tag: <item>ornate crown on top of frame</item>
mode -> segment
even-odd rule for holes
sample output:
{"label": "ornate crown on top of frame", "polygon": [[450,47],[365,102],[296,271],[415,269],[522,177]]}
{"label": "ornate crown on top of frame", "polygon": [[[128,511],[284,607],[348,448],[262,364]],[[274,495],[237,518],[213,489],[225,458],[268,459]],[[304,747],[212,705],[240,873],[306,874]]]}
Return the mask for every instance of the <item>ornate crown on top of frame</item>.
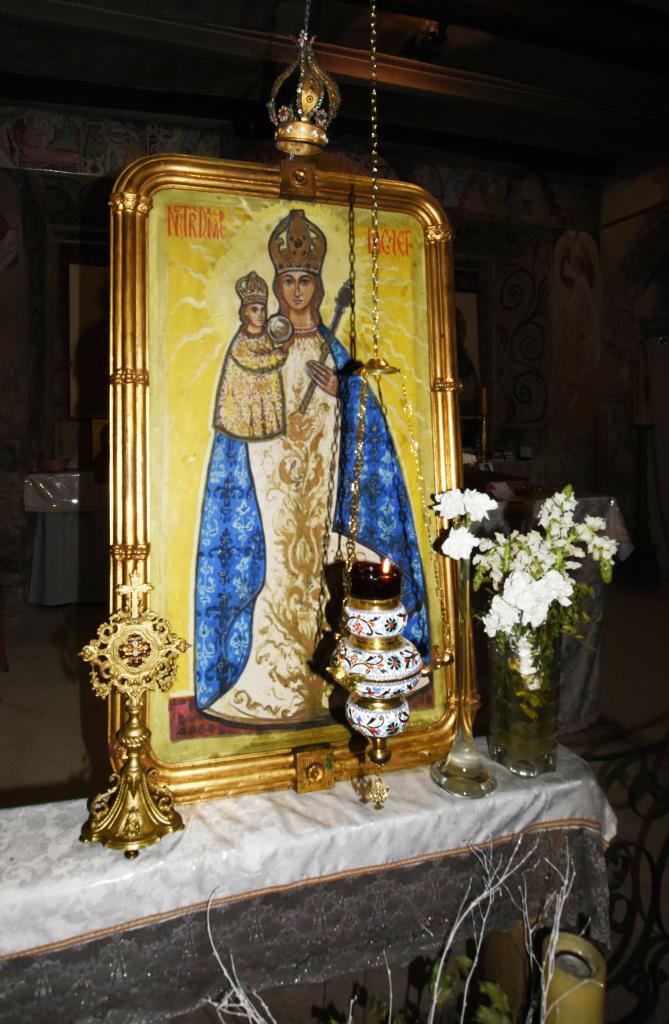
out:
{"label": "ornate crown on top of frame", "polygon": [[[313,155],[328,144],[327,130],[338,111],[341,99],[338,87],[332,78],[320,68],[313,54],[312,46],[313,40],[303,28],[297,39],[298,57],[277,79],[272,88],[268,105],[270,120],[276,127],[275,142],[278,149],[292,157]],[[292,102],[282,103],[277,107],[278,94],[293,74],[297,75],[296,90]]]}

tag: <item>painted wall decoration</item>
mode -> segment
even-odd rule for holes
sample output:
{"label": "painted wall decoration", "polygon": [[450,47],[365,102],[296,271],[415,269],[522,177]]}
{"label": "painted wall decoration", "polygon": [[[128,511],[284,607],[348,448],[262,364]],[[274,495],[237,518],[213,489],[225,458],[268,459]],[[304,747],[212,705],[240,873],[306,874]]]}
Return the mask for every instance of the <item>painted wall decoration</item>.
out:
{"label": "painted wall decoration", "polygon": [[547,352],[548,346],[549,298],[546,251],[543,245],[537,252],[528,252],[526,261],[502,261],[498,266],[499,277],[496,298],[496,351],[495,355],[497,392],[495,398],[500,426],[517,429],[530,426],[545,426],[548,420]]}
{"label": "painted wall decoration", "polygon": [[[532,457],[522,468],[537,483],[556,488],[570,481],[583,488],[595,488],[596,433],[594,424],[573,422],[557,408],[568,396],[569,382],[562,384],[559,369],[559,352],[555,352],[555,333],[560,327],[554,317],[555,244],[565,233],[553,228],[465,218],[455,216],[457,263],[477,282],[480,350],[483,362],[482,373],[491,390],[489,430],[493,451],[529,449]],[[580,300],[573,304],[573,291],[560,282],[561,305],[571,303],[565,310],[580,309]],[[576,233],[566,233],[570,241]]]}
{"label": "painted wall decoration", "polygon": [[390,160],[399,176],[416,182],[440,199],[446,209],[455,211],[467,218],[578,228],[594,230],[599,218],[599,193],[596,185],[575,176],[554,174],[545,171],[492,160],[477,160],[463,154],[445,154],[435,150],[419,153],[399,152],[389,147]]}
{"label": "painted wall decoration", "polygon": [[[448,153],[435,149],[419,149],[410,145],[397,146],[386,142],[381,155],[380,175],[386,178],[413,181],[440,200],[445,209],[473,220],[502,221],[595,231],[599,222],[600,191],[598,184],[575,175],[557,173],[492,159],[482,160],[466,154]],[[337,135],[332,140],[328,151],[320,159],[320,164],[330,170],[365,175],[370,173],[368,147],[358,139]],[[276,148],[268,140],[255,143],[243,153],[243,158],[271,164],[277,162]]]}
{"label": "painted wall decoration", "polygon": [[[650,528],[664,584],[669,580],[669,429],[666,413],[667,346],[658,344],[658,328],[669,319],[669,290],[667,274],[669,263],[669,167],[666,163],[649,171],[621,178],[605,189],[603,207],[604,217],[601,246],[605,324],[598,450],[600,480],[609,481],[631,525],[642,530],[647,524],[636,522],[639,505],[639,436],[633,425],[652,422],[648,455],[650,470],[649,482]],[[636,399],[641,382],[639,369],[641,365],[648,377],[649,390],[641,410]]]}
{"label": "painted wall decoration", "polygon": [[174,152],[204,156],[218,156],[220,152],[220,136],[218,130],[183,125],[163,124],[144,119],[123,119],[106,116],[92,116],[73,111],[60,112],[48,109],[25,107],[4,107],[0,130],[0,166],[32,170],[46,170],[102,176],[116,173],[125,165],[142,156],[163,152]]}
{"label": "painted wall decoration", "polygon": [[551,354],[552,424],[558,428],[572,428],[592,426],[596,417],[599,393],[598,372],[601,346],[602,314],[601,279],[597,245],[592,236],[584,232],[566,231],[557,240],[553,254],[552,287],[552,350]]}

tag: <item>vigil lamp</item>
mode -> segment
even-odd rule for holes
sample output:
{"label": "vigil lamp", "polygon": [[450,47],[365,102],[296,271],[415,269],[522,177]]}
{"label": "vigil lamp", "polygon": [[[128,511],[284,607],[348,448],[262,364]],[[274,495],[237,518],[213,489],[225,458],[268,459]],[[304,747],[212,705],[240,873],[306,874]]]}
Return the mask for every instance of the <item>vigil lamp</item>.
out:
{"label": "vigil lamp", "polygon": [[[338,639],[329,670],[334,680],[349,691],[345,708],[346,718],[353,729],[370,740],[368,758],[375,766],[383,766],[391,757],[387,739],[402,733],[410,717],[407,695],[425,682],[428,674],[436,667],[434,657],[431,664],[424,663],[414,643],[401,635],[408,619],[407,611],[401,601],[401,571],[386,558],[382,563],[367,561],[354,561],[350,571],[350,591],[344,603],[343,618],[343,632]],[[448,659],[438,658],[439,665]]]}

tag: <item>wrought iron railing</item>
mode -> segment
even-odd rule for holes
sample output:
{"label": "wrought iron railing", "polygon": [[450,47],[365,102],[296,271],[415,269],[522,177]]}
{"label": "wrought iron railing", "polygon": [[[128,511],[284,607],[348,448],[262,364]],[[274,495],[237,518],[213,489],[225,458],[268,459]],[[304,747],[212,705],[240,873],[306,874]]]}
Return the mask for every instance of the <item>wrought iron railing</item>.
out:
{"label": "wrought iron railing", "polygon": [[669,1018],[669,740],[634,748],[586,757],[618,815],[619,835],[606,852],[609,871],[612,947],[608,956],[607,1007],[606,1020],[611,1024],[660,1024]]}

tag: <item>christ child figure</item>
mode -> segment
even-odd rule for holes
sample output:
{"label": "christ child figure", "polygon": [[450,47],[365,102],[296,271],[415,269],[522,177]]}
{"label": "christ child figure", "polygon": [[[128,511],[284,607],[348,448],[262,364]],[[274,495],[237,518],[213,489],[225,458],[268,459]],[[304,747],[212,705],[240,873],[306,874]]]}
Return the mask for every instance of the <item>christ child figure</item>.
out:
{"label": "christ child figure", "polygon": [[279,344],[271,337],[267,322],[267,308],[268,288],[266,282],[253,271],[236,281],[236,291],[241,301],[239,312],[241,324],[227,349],[217,396],[213,427],[226,435],[250,442],[269,439],[285,432],[285,403],[282,370],[291,342],[290,338]]}

